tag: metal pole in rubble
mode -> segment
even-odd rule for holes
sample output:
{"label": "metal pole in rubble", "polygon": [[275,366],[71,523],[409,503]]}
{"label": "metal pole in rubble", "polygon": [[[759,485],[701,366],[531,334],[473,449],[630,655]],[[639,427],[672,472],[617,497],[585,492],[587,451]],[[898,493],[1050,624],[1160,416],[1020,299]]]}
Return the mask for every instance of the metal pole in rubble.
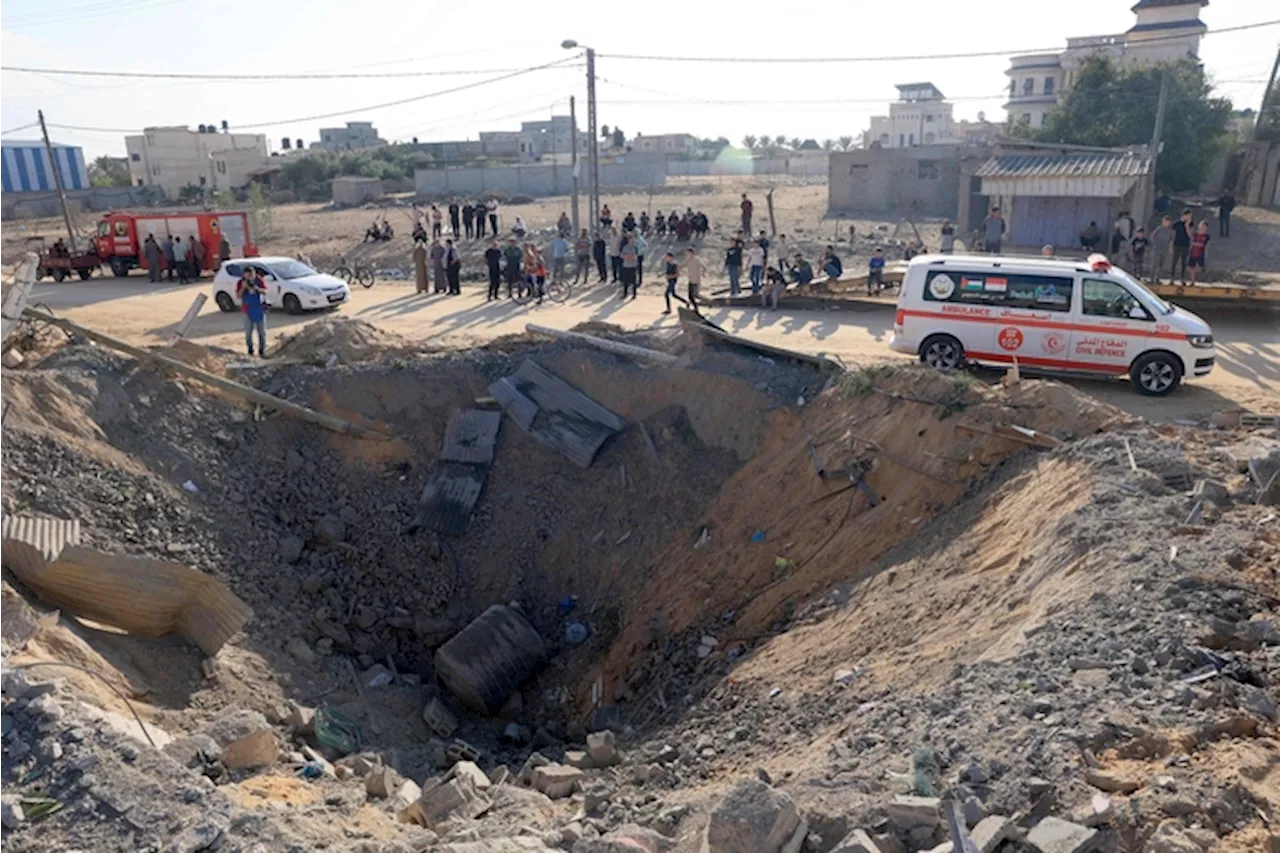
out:
{"label": "metal pole in rubble", "polygon": [[38,110],[38,118],[42,133],[45,148],[49,159],[55,186],[60,203],[65,225],[67,230],[70,250],[73,254],[78,251],[74,232],[72,226],[59,167],[48,134],[44,116],[42,110]]}
{"label": "metal pole in rubble", "polygon": [[580,232],[579,187],[578,133],[576,121],[576,97],[570,96],[571,137],[572,200],[573,236],[575,240]]}

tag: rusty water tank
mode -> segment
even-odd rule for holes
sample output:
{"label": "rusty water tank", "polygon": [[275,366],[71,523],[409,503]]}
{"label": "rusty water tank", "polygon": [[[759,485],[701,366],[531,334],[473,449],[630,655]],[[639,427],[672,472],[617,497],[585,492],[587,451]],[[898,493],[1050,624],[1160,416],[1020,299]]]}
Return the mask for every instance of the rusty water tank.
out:
{"label": "rusty water tank", "polygon": [[448,688],[470,709],[490,716],[495,715],[512,692],[544,666],[547,660],[547,652],[542,637],[521,613],[506,605],[492,605],[436,651],[434,658],[436,673]]}

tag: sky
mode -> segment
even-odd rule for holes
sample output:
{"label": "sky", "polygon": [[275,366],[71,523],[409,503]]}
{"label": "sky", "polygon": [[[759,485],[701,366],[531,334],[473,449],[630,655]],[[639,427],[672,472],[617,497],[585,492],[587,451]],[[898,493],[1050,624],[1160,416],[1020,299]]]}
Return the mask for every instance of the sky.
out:
{"label": "sky", "polygon": [[[288,0],[5,0],[0,19],[0,55],[5,66],[160,73],[261,74],[269,79],[246,81],[94,78],[6,71],[0,75],[0,129],[7,131],[35,122],[37,109],[44,109],[53,141],[84,147],[86,156],[124,155],[124,136],[146,126],[221,123],[266,134],[274,152],[284,136],[316,141],[319,128],[372,120],[382,137],[393,141],[474,139],[481,130],[516,130],[521,121],[568,113],[568,98],[577,96],[580,126],[585,127],[585,75],[580,52],[560,48],[568,38],[597,50],[599,123],[646,134],[684,132],[739,142],[748,134],[822,139],[860,135],[873,115],[885,114],[897,83],[933,81],[955,105],[955,118],[1002,120],[1008,55],[1064,46],[1066,37],[1120,33],[1133,24],[1132,0],[1075,0],[1068,6],[1023,0],[989,0],[977,6],[924,0],[867,3],[796,0],[769,5],[705,3],[612,5],[574,0],[544,4],[498,0],[486,3],[425,3],[420,0]],[[1200,55],[1218,90],[1240,107],[1258,107],[1280,38],[1280,25],[1205,37]],[[913,59],[859,63],[709,63],[628,59],[624,55],[737,58],[922,56],[999,50],[999,56],[963,59]],[[1280,18],[1275,0],[1213,0],[1199,15],[1211,30]],[[421,76],[372,79],[272,80],[276,73],[427,73]],[[4,135],[8,140],[39,138],[35,128]],[[520,75],[513,72],[552,63],[561,64]],[[469,84],[466,91],[435,94]]]}

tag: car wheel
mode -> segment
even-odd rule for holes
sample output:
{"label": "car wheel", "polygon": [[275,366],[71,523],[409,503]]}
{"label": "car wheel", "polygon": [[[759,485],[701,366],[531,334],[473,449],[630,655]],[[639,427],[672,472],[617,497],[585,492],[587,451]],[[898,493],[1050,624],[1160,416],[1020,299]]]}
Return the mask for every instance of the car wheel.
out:
{"label": "car wheel", "polygon": [[68,273],[63,269],[54,269],[51,274],[54,281],[60,283],[66,279]]}
{"label": "car wheel", "polygon": [[927,337],[920,347],[919,354],[921,362],[940,370],[949,370],[961,368],[964,363],[964,352],[961,343],[955,338],[949,335],[940,334]]}
{"label": "car wheel", "polygon": [[290,293],[283,296],[283,305],[287,313],[292,314],[299,314],[303,313],[303,309],[300,300],[295,294]]}
{"label": "car wheel", "polygon": [[115,277],[124,277],[128,275],[129,267],[123,259],[117,258],[113,258],[110,262],[112,272]]}
{"label": "car wheel", "polygon": [[234,312],[237,306],[230,294],[224,291],[219,291],[215,297],[215,301],[221,311],[228,313]]}
{"label": "car wheel", "polygon": [[1165,396],[1177,388],[1182,378],[1182,367],[1178,360],[1170,354],[1161,352],[1144,354],[1134,362],[1130,371],[1130,379],[1135,388],[1145,396]]}
{"label": "car wheel", "polygon": [[84,268],[77,271],[79,276],[81,280],[87,280],[91,277],[92,273],[92,268]]}

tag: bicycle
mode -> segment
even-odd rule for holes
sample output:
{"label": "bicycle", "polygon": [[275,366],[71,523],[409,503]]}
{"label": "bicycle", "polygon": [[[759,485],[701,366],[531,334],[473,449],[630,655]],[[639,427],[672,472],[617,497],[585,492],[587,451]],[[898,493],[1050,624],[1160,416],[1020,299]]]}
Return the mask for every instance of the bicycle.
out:
{"label": "bicycle", "polygon": [[[572,285],[563,281],[553,281],[543,284],[543,297],[558,303],[565,303],[572,294]],[[519,283],[512,299],[519,305],[527,305],[536,298],[537,285],[526,279]]]}
{"label": "bicycle", "polygon": [[345,255],[342,255],[340,264],[334,268],[331,274],[346,281],[348,285],[359,284],[366,288],[372,287],[375,282],[375,274],[373,268],[357,264],[350,263]]}

